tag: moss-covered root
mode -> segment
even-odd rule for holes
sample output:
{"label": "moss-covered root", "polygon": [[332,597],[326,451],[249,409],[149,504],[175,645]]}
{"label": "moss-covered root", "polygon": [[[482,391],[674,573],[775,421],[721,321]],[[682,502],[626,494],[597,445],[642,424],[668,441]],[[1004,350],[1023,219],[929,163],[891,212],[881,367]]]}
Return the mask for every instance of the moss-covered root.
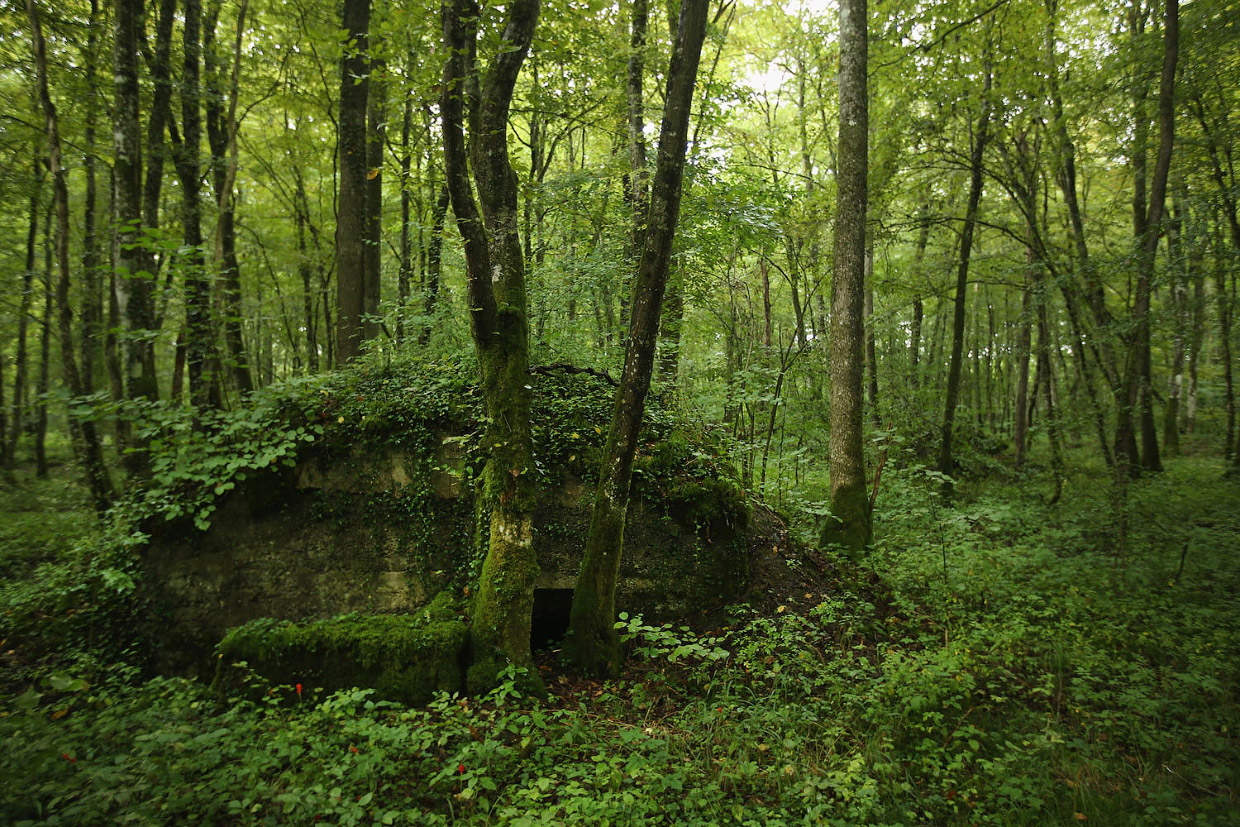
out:
{"label": "moss-covered root", "polygon": [[527,512],[497,503],[491,510],[489,546],[472,609],[471,648],[472,664],[467,674],[467,684],[470,694],[482,694],[497,686],[500,671],[509,663],[527,668],[533,674],[530,641],[534,586],[539,571],[532,538],[532,516]]}
{"label": "moss-covered root", "polygon": [[863,483],[859,485],[841,486],[832,490],[831,510],[832,514],[820,537],[821,543],[825,549],[833,546],[842,547],[851,552],[861,552],[872,543],[872,516],[868,496]]}

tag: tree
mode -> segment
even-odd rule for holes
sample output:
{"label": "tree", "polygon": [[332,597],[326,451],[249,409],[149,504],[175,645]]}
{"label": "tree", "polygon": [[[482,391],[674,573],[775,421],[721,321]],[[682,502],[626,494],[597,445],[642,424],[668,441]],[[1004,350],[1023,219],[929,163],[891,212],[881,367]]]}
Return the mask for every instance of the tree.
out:
{"label": "tree", "polygon": [[[1161,470],[1156,433],[1149,409],[1151,392],[1150,313],[1155,261],[1160,236],[1175,133],[1175,79],[1179,48],[1178,0],[1167,0],[1164,11],[1164,53],[1158,100],[1158,148],[1147,206],[1139,195],[1143,182],[1139,177],[1134,200],[1134,223],[1138,270],[1131,316],[1133,331],[1129,344],[1121,396],[1117,401],[1118,412],[1115,445],[1117,483],[1121,486],[1142,467],[1148,470]],[[1144,457],[1134,455],[1136,416],[1140,416]],[[1138,155],[1144,152],[1144,147],[1138,147]]]}
{"label": "tree", "polygon": [[668,70],[667,91],[656,165],[645,220],[641,222],[642,251],[635,278],[623,372],[615,398],[609,431],[603,452],[589,533],[573,598],[567,647],[571,657],[590,672],[616,672],[622,656],[614,626],[616,581],[618,577],[634,459],[654,363],[661,312],[679,213],[692,98],[706,28],[709,0],[682,0],[676,38]]}
{"label": "tree", "polygon": [[868,155],[868,129],[867,50],[868,12],[866,0],[843,0],[840,5],[840,107],[838,157],[839,161],[834,273],[832,287],[830,334],[830,492],[832,521],[823,531],[822,542],[860,550],[872,541],[871,505],[867,496],[863,444],[863,361]]}
{"label": "tree", "polygon": [[[154,329],[153,273],[143,242],[143,198],[139,76],[137,62],[143,5],[142,0],[117,0],[114,16],[114,175],[117,246],[116,281],[127,334],[125,361],[126,392],[131,399],[158,399],[154,345],[149,333]],[[142,454],[135,452],[126,456],[139,460]]]}
{"label": "tree", "polygon": [[348,38],[341,64],[338,141],[340,187],[336,231],[337,312],[336,321],[336,363],[343,365],[357,357],[365,336],[364,319],[366,304],[366,263],[369,223],[367,208],[367,118],[370,83],[370,66],[367,54],[369,44],[370,0],[344,0],[342,22]]}
{"label": "tree", "polygon": [[[480,78],[477,63],[477,39],[480,9],[474,0],[446,0],[443,9],[444,42],[448,53],[444,69],[441,106],[446,180],[466,259],[467,306],[488,420],[485,442],[490,454],[481,477],[478,506],[489,527],[485,556],[471,615],[471,647],[474,664],[469,671],[470,688],[477,691],[493,683],[504,662],[530,666],[530,627],[538,565],[533,543],[533,451],[530,418],[529,350],[525,266],[518,229],[517,180],[508,155],[508,117],[516,83],[538,20],[539,0],[514,0],[508,7],[497,52]],[[469,145],[465,136],[466,117],[469,124]]]}
{"label": "tree", "polygon": [[[970,186],[961,235],[956,277],[951,352],[938,464],[938,471],[949,476],[954,470],[953,444],[955,419],[961,380],[969,266],[979,206],[983,189],[983,158],[988,137],[991,112],[990,95],[992,80],[988,43],[983,61],[984,75],[979,115],[970,157]],[[950,495],[953,487],[949,481],[944,483],[944,493]],[[1016,411],[1017,417],[1024,414],[1020,411]]]}
{"label": "tree", "polygon": [[[69,196],[66,172],[64,168],[58,114],[51,97],[48,79],[46,48],[36,0],[27,0],[26,6],[31,28],[39,98],[46,126],[47,167],[51,179],[56,227],[55,256],[58,279],[56,290],[58,327],[64,381],[71,395],[81,397],[83,393],[81,375],[73,345],[72,312],[70,305],[70,241]],[[101,512],[110,505],[113,492],[104,466],[100,444],[93,419],[79,419],[71,410],[69,419],[74,451],[84,468],[89,489],[96,509]]]}

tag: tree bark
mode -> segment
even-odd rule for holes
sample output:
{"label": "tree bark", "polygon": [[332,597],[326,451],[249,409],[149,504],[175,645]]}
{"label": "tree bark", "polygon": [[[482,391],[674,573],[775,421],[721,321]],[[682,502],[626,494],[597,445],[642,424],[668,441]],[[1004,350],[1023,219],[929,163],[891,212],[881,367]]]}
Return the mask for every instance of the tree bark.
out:
{"label": "tree bark", "polygon": [[341,66],[341,86],[339,106],[338,143],[340,184],[337,214],[336,243],[337,307],[335,337],[336,365],[343,366],[358,357],[364,336],[367,220],[367,112],[369,92],[369,61],[367,57],[371,0],[344,0],[342,22],[348,38]]}
{"label": "tree bark", "polygon": [[[441,105],[446,178],[452,206],[464,244],[466,263],[466,298],[489,422],[485,439],[490,449],[478,499],[480,540],[487,548],[471,612],[471,667],[466,678],[472,692],[493,686],[505,662],[531,667],[530,634],[534,584],[539,570],[531,530],[535,495],[531,474],[533,468],[525,273],[519,230],[517,180],[508,155],[507,124],[514,89],[538,20],[538,0],[514,0],[508,5],[499,50],[480,80],[477,69],[477,33],[479,9],[474,0],[445,0],[443,11],[444,40],[448,55],[444,68]],[[466,112],[469,120],[469,147],[465,138]],[[481,537],[483,521],[490,527],[486,538]]]}
{"label": "tree bark", "polygon": [[[1167,0],[1164,12],[1164,53],[1158,105],[1159,115],[1159,146],[1144,214],[1138,208],[1146,201],[1139,187],[1134,197],[1134,225],[1138,264],[1137,280],[1131,317],[1134,329],[1129,345],[1121,398],[1117,399],[1118,409],[1115,448],[1117,480],[1123,483],[1142,469],[1152,471],[1162,470],[1152,413],[1150,337],[1149,311],[1156,253],[1162,225],[1163,212],[1174,139],[1174,85],[1179,46],[1178,0]],[[1139,418],[1143,455],[1138,457],[1135,451],[1136,418]],[[1143,147],[1134,153],[1134,166],[1137,156],[1143,155]]]}
{"label": "tree bark", "polygon": [[222,401],[217,396],[210,368],[214,341],[211,313],[211,293],[203,250],[201,219],[201,178],[202,98],[200,82],[201,74],[201,30],[203,14],[200,0],[185,0],[183,30],[183,68],[180,87],[182,134],[173,144],[173,155],[181,190],[184,257],[182,265],[185,283],[186,367],[191,404],[198,408],[221,407]]}
{"label": "tree bark", "polygon": [[1227,272],[1226,257],[1222,240],[1218,237],[1221,233],[1215,232],[1214,278],[1216,307],[1220,333],[1220,358],[1224,374],[1224,391],[1225,433],[1223,455],[1225,462],[1239,455],[1236,437],[1236,403],[1234,389],[1233,363],[1231,346],[1232,334],[1232,300],[1229,295],[1226,276]]}
{"label": "tree bark", "polygon": [[824,545],[836,544],[857,551],[872,543],[872,519],[866,480],[863,444],[863,358],[866,231],[868,171],[867,0],[841,0],[840,9],[840,105],[835,256],[830,327],[830,496],[831,518],[820,537]]}
{"label": "tree bark", "polygon": [[[953,320],[952,352],[949,369],[938,471],[949,476],[954,471],[953,430],[961,376],[967,293],[968,273],[974,230],[983,187],[983,154],[987,142],[991,107],[989,97],[992,81],[992,75],[987,55],[980,114],[971,154],[970,165],[971,174],[968,200],[961,237]],[[944,495],[951,496],[952,483],[944,482]]]}
{"label": "tree bark", "polygon": [[[114,159],[113,166],[116,264],[112,295],[126,335],[124,350],[125,393],[130,400],[157,400],[158,394],[153,335],[155,325],[153,264],[144,246],[142,156],[139,107],[140,97],[137,58],[139,51],[139,30],[143,12],[142,0],[117,0],[114,7]],[[147,471],[145,447],[133,439],[123,417],[118,420],[118,441],[124,466],[131,476],[143,476]],[[173,0],[164,0],[165,13]],[[170,31],[172,14],[165,15]],[[157,100],[162,88],[156,83]],[[151,157],[152,172],[157,160]],[[165,18],[161,14],[161,33]]]}
{"label": "tree bark", "polygon": [[378,338],[380,330],[381,267],[383,185],[382,171],[385,149],[386,127],[386,83],[383,77],[386,67],[382,61],[372,59],[370,65],[370,77],[366,115],[367,122],[365,204],[365,239],[363,301],[363,335],[366,342]]}
{"label": "tree bark", "polygon": [[1014,355],[1016,363],[1017,383],[1014,407],[1013,439],[1014,447],[1014,465],[1017,470],[1023,469],[1026,456],[1029,420],[1028,411],[1030,406],[1029,389],[1029,365],[1031,345],[1032,308],[1030,289],[1027,284],[1022,292],[1021,311],[1018,322],[1017,337]]}
{"label": "tree bark", "polygon": [[615,399],[584,556],[574,592],[566,651],[583,669],[596,673],[617,672],[622,658],[615,622],[615,597],[635,453],[654,365],[660,317],[679,214],[693,92],[706,30],[708,0],[683,0],[669,67],[663,119],[640,260],[635,276],[624,368]]}
{"label": "tree bark", "polygon": [[26,244],[25,270],[23,274],[18,316],[15,370],[13,387],[10,430],[4,440],[3,455],[0,459],[0,466],[9,469],[13,467],[23,428],[26,385],[28,381],[28,359],[27,336],[33,298],[34,278],[36,265],[40,199],[43,176],[40,164],[36,160],[31,181],[32,189],[29,205],[29,217]]}
{"label": "tree bark", "polygon": [[[413,116],[413,96],[406,93],[402,111],[400,170],[400,244],[397,280],[397,302],[395,326],[395,339],[398,347],[404,344],[406,337],[406,318],[409,308],[410,288],[414,271],[413,234],[412,230],[413,186],[413,149],[412,138]],[[411,53],[408,65],[412,66],[416,58]],[[420,175],[416,186],[421,187]],[[424,255],[424,251],[420,250],[420,255]]]}
{"label": "tree bark", "polygon": [[[69,197],[66,172],[63,165],[58,115],[49,90],[46,51],[36,0],[27,0],[26,7],[31,26],[37,78],[38,93],[45,119],[48,170],[52,181],[54,214],[56,223],[55,252],[57,275],[56,298],[63,377],[71,396],[81,398],[83,394],[81,376],[73,344],[73,316],[70,304],[70,244]],[[110,505],[112,492],[103,461],[94,421],[90,417],[80,418],[71,409],[68,418],[70,434],[75,456],[84,468],[91,497],[97,511],[102,512]]]}
{"label": "tree bark", "polygon": [[427,249],[427,261],[424,290],[424,312],[428,320],[421,330],[419,341],[424,345],[428,343],[433,325],[430,320],[437,311],[441,288],[442,254],[446,218],[450,203],[450,195],[446,184],[441,187],[433,210],[431,234]]}
{"label": "tree bark", "polygon": [[232,66],[229,77],[227,103],[224,90],[224,59],[216,45],[216,30],[221,0],[213,0],[204,25],[204,54],[207,92],[205,100],[208,141],[211,152],[211,170],[217,210],[213,259],[219,275],[222,312],[222,329],[232,383],[243,396],[253,391],[254,384],[242,330],[243,313],[240,271],[236,248],[235,216],[236,202],[234,191],[238,159],[237,137],[239,126],[236,113],[238,103],[243,34],[249,0],[241,0],[234,41]]}
{"label": "tree bark", "polygon": [[83,251],[82,256],[83,286],[80,359],[83,393],[88,396],[95,392],[95,367],[98,360],[103,312],[97,224],[97,128],[99,91],[98,86],[99,20],[100,12],[98,0],[91,0],[85,67],[87,94],[83,165],[85,176],[85,186],[83,212]]}
{"label": "tree bark", "polygon": [[863,313],[865,333],[865,365],[867,377],[867,404],[870,410],[871,420],[876,428],[881,426],[881,418],[879,410],[879,389],[876,340],[874,328],[873,250],[872,245],[866,245],[864,275],[865,280]]}
{"label": "tree bark", "polygon": [[924,309],[923,300],[920,292],[925,251],[928,244],[930,225],[927,206],[923,205],[919,210],[919,228],[917,244],[915,249],[913,267],[918,283],[914,286],[918,296],[913,300],[913,315],[910,333],[909,357],[910,363],[909,377],[911,387],[915,390],[920,386],[920,357]]}
{"label": "tree bark", "polygon": [[319,356],[316,332],[315,289],[312,282],[313,270],[306,239],[307,227],[309,220],[309,208],[302,176],[299,169],[293,168],[294,186],[294,218],[298,255],[297,267],[302,286],[302,298],[303,324],[305,328],[305,344],[304,369],[307,374],[316,374],[319,368]]}

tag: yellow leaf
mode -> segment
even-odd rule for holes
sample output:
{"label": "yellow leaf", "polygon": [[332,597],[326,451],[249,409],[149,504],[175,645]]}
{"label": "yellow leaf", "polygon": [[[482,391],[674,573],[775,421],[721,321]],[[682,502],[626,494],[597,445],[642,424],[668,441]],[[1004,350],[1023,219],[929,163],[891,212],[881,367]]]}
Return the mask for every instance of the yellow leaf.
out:
{"label": "yellow leaf", "polygon": [[68,714],[68,708],[64,708],[56,711],[51,714],[51,720],[58,720],[64,717]]}
{"label": "yellow leaf", "polygon": [[368,171],[367,176],[367,180],[373,180],[378,177],[380,170],[377,168],[373,168]]}

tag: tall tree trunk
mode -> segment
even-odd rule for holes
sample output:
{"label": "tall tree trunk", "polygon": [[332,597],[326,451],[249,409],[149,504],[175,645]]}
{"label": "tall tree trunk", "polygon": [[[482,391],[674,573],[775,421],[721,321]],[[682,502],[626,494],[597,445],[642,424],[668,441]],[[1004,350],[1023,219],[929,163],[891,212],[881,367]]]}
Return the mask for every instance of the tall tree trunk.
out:
{"label": "tall tree trunk", "polygon": [[211,0],[204,27],[204,55],[207,93],[205,99],[208,142],[211,152],[211,168],[217,211],[213,257],[220,281],[223,338],[233,385],[244,396],[254,389],[248,355],[244,344],[242,327],[243,317],[240,271],[236,248],[234,188],[237,168],[237,137],[239,125],[237,120],[242,42],[249,0],[241,0],[232,52],[232,66],[229,77],[227,103],[224,90],[224,58],[216,45],[216,32],[221,0]]}
{"label": "tall tree trunk", "polygon": [[[51,98],[48,81],[46,51],[36,0],[27,0],[26,7],[31,26],[39,97],[45,118],[48,168],[52,183],[55,220],[55,254],[57,274],[56,292],[58,328],[64,381],[71,395],[80,398],[84,393],[73,343],[73,318],[70,303],[70,244],[69,197],[66,172],[63,166],[58,114]],[[100,513],[110,505],[112,493],[104,466],[94,421],[90,418],[79,419],[71,409],[68,416],[69,428],[75,456],[83,466],[94,505]]]}
{"label": "tall tree trunk", "polygon": [[631,231],[635,252],[640,255],[640,246],[644,233],[644,223],[647,217],[647,170],[644,111],[644,81],[646,41],[648,26],[648,0],[630,0],[630,48],[626,70],[626,119],[628,138],[630,170],[630,186],[628,196],[633,218]]}
{"label": "tall tree trunk", "polygon": [[423,327],[418,340],[424,345],[428,343],[433,325],[429,320],[437,311],[441,287],[442,253],[446,218],[450,203],[449,191],[446,184],[441,187],[433,209],[431,235],[427,248],[427,262],[425,284],[424,314],[428,317],[428,321]]}
{"label": "tall tree trunk", "polygon": [[[400,167],[401,171],[400,186],[400,251],[397,281],[397,303],[395,339],[398,346],[404,345],[406,334],[406,316],[409,308],[410,288],[414,271],[413,235],[412,231],[413,181],[413,146],[412,141],[413,111],[413,95],[406,94],[402,109],[401,144]],[[412,53],[409,57],[410,66],[414,65],[415,57]],[[416,186],[421,186],[420,176]]]}
{"label": "tall tree trunk", "polygon": [[874,326],[873,251],[872,244],[867,244],[865,251],[865,259],[864,276],[865,280],[864,295],[863,321],[865,330],[865,367],[867,375],[867,403],[869,407],[871,419],[876,428],[881,426],[881,417],[879,411],[879,389],[876,341]]}
{"label": "tall tree trunk", "polygon": [[298,271],[302,285],[303,323],[305,330],[305,370],[307,374],[317,373],[319,368],[319,357],[316,333],[315,289],[312,283],[313,270],[306,239],[308,220],[308,202],[300,170],[295,168],[293,172],[294,182],[294,217],[298,254]]}
{"label": "tall tree trunk", "polygon": [[85,187],[83,211],[83,247],[82,260],[83,278],[80,356],[83,393],[88,396],[93,394],[95,389],[95,369],[98,359],[102,317],[102,298],[98,235],[96,227],[97,204],[97,129],[99,92],[98,85],[99,22],[100,12],[98,0],[91,0],[88,27],[88,39],[84,70],[86,75],[87,90],[84,157]]}
{"label": "tall tree trunk", "polygon": [[[530,636],[534,584],[539,572],[532,531],[534,501],[528,330],[525,273],[519,229],[517,181],[508,156],[507,122],[514,89],[538,20],[538,0],[514,0],[509,5],[500,48],[481,80],[477,68],[478,5],[472,0],[446,0],[442,25],[448,55],[444,68],[441,105],[446,177],[452,206],[465,247],[468,314],[479,363],[483,396],[489,419],[485,443],[491,447],[478,498],[479,517],[489,525],[486,553],[471,613],[471,667],[467,676],[471,690],[478,691],[493,685],[505,661],[527,667],[531,665]],[[464,126],[468,111],[470,141],[467,149]]]}
{"label": "tall tree trunk", "polygon": [[910,359],[910,385],[915,391],[920,385],[920,356],[924,308],[921,296],[925,250],[928,244],[930,225],[927,205],[923,204],[919,209],[919,233],[914,255],[913,269],[916,280],[915,289],[917,293],[913,303],[913,315],[910,333],[909,355]]}
{"label": "tall tree trunk", "polygon": [[339,105],[338,142],[340,184],[337,214],[336,241],[336,271],[337,281],[335,347],[336,365],[345,365],[357,357],[364,337],[367,221],[367,113],[369,90],[368,40],[370,16],[370,0],[343,0],[343,26],[347,33],[347,43],[341,65],[341,85]]}
{"label": "tall tree trunk", "polygon": [[386,82],[383,77],[387,66],[380,60],[371,59],[370,76],[366,115],[367,120],[365,206],[365,232],[363,317],[363,335],[366,341],[377,340],[380,330],[381,268],[383,181],[382,171],[384,158],[386,131]]}
{"label": "tall tree trunk", "polygon": [[1216,306],[1220,332],[1220,357],[1224,374],[1225,437],[1223,455],[1226,462],[1239,454],[1236,437],[1236,422],[1237,418],[1231,343],[1232,337],[1232,300],[1229,295],[1226,277],[1228,268],[1226,264],[1227,258],[1219,232],[1215,234],[1214,277]]}
{"label": "tall tree trunk", "polygon": [[1022,292],[1021,311],[1017,324],[1017,337],[1014,356],[1016,364],[1016,391],[1014,409],[1013,435],[1015,468],[1020,471],[1024,466],[1028,440],[1028,412],[1030,405],[1029,382],[1029,365],[1031,345],[1032,306],[1030,289],[1027,285]]}
{"label": "tall tree trunk", "polygon": [[660,382],[665,386],[673,389],[677,386],[684,316],[683,269],[678,259],[674,257],[670,263],[661,324],[657,374]]}
{"label": "tall tree trunk", "polygon": [[[1139,187],[1134,197],[1134,226],[1138,256],[1137,280],[1131,317],[1134,330],[1129,344],[1122,394],[1119,403],[1115,450],[1117,479],[1122,484],[1138,471],[1138,461],[1145,470],[1161,470],[1156,433],[1152,417],[1150,337],[1149,311],[1155,259],[1161,228],[1174,139],[1174,84],[1179,45],[1178,0],[1167,0],[1164,12],[1164,55],[1158,103],[1159,117],[1159,145],[1147,203]],[[1139,421],[1143,454],[1139,458],[1134,451],[1136,427]],[[1137,157],[1143,155],[1143,148],[1139,146],[1134,154],[1134,167],[1138,166]],[[1138,108],[1138,124],[1144,120]]]}
{"label": "tall tree trunk", "polygon": [[[158,393],[153,336],[155,320],[153,263],[144,246],[142,152],[139,109],[140,97],[137,58],[139,51],[139,33],[144,7],[142,0],[116,0],[114,8],[114,130],[113,195],[115,207],[115,267],[112,296],[125,332],[124,359],[125,393],[130,400],[156,400]],[[147,471],[145,446],[133,439],[126,424],[128,419],[120,417],[117,434],[123,464],[131,476],[143,476]],[[170,33],[172,13],[161,14],[161,38],[165,21]],[[163,11],[167,13],[174,0],[162,0]],[[156,100],[167,86],[156,84]],[[152,174],[157,158],[151,157]],[[158,110],[152,109],[152,122]],[[157,64],[160,53],[157,40]]]}
{"label": "tall tree trunk", "polygon": [[1195,432],[1196,418],[1198,403],[1198,386],[1200,354],[1204,338],[1205,329],[1204,325],[1206,312],[1204,254],[1205,243],[1200,235],[1200,230],[1196,229],[1193,234],[1193,242],[1188,259],[1193,292],[1190,302],[1189,317],[1189,340],[1187,357],[1189,376],[1189,381],[1184,420],[1185,432],[1190,434]]}
{"label": "tall tree trunk", "polygon": [[868,174],[867,0],[842,0],[840,7],[840,100],[837,214],[830,326],[830,504],[832,519],[824,529],[821,542],[858,550],[872,543],[872,516],[867,489],[863,445],[863,358],[866,231]]}
{"label": "tall tree trunk", "polygon": [[1173,210],[1167,223],[1169,270],[1168,274],[1172,322],[1172,365],[1168,380],[1168,392],[1164,410],[1163,431],[1163,446],[1166,456],[1176,456],[1180,453],[1179,437],[1184,377],[1187,358],[1187,341],[1189,321],[1189,312],[1187,260],[1187,244],[1184,236],[1186,219],[1182,197],[1177,187],[1173,200]]}
{"label": "tall tree trunk", "polygon": [[[54,295],[52,287],[52,232],[44,231],[44,261],[41,276],[41,283],[43,290],[43,307],[40,348],[40,363],[35,392],[35,434],[34,447],[37,479],[48,478],[49,468],[46,447],[50,382],[50,370],[54,308]],[[45,226],[49,226],[51,218],[50,212],[45,218]]]}
{"label": "tall tree trunk", "polygon": [[36,265],[40,199],[43,176],[40,162],[36,161],[31,181],[32,189],[29,205],[29,217],[26,244],[25,270],[23,274],[18,316],[15,373],[13,384],[11,429],[4,440],[0,466],[9,469],[13,467],[24,423],[25,392],[27,383],[28,361],[27,334],[33,300],[34,278]]}
{"label": "tall tree trunk", "polygon": [[1038,371],[1043,376],[1042,389],[1046,427],[1050,451],[1053,482],[1053,492],[1048,504],[1056,504],[1061,497],[1064,471],[1058,411],[1055,406],[1053,389],[1054,373],[1051,357],[1052,344],[1051,340],[1051,329],[1047,304],[1049,297],[1044,291],[1042,281],[1039,277],[1036,284],[1037,324],[1038,332],[1037,353]]}
{"label": "tall tree trunk", "polygon": [[679,214],[692,99],[706,29],[708,0],[682,0],[678,28],[669,66],[665,108],[640,260],[635,279],[625,361],[602,459],[591,524],[574,593],[570,619],[570,636],[565,646],[569,654],[582,668],[595,673],[617,671],[622,658],[615,622],[615,592],[620,566],[633,463],[654,365],[660,317]]}
{"label": "tall tree trunk", "polygon": [[[940,472],[950,475],[954,469],[953,440],[954,422],[961,378],[969,264],[975,225],[983,187],[983,155],[988,136],[991,107],[989,97],[992,81],[989,59],[987,54],[982,94],[981,109],[970,160],[970,189],[961,237],[953,321],[952,350],[948,379],[938,467]],[[951,482],[944,483],[944,493],[950,497],[952,490]]]}
{"label": "tall tree trunk", "polygon": [[191,404],[198,408],[219,407],[222,401],[215,396],[215,384],[210,370],[214,340],[211,312],[211,293],[204,255],[201,222],[201,162],[200,157],[202,129],[200,74],[201,70],[201,29],[203,14],[200,0],[185,0],[183,31],[183,68],[180,87],[182,118],[182,135],[174,144],[174,158],[181,190],[184,256],[186,339],[186,365]]}

